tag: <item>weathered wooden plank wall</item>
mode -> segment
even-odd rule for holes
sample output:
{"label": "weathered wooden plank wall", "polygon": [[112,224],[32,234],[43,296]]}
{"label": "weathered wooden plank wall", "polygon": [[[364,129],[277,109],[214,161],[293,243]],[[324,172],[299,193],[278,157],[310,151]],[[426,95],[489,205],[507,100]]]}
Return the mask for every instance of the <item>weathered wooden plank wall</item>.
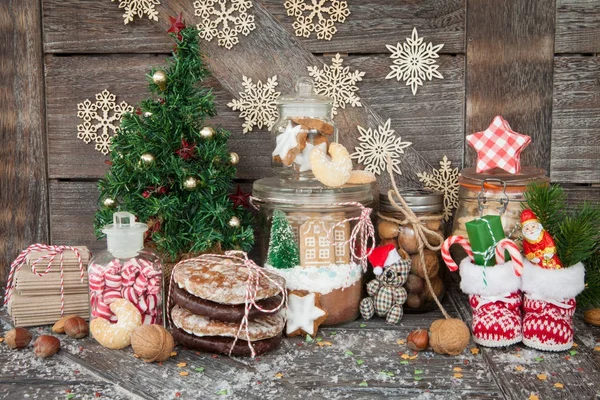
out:
{"label": "weathered wooden plank wall", "polygon": [[31,243],[37,241],[48,242],[48,212],[44,118],[44,86],[42,56],[41,15],[40,2],[36,0],[5,0],[0,3],[0,283],[4,282],[9,265],[17,254]]}
{"label": "weathered wooden plank wall", "polygon": [[[600,184],[599,145],[600,86],[598,56],[600,49],[598,1],[562,0],[487,2],[479,0],[373,0],[349,3],[352,13],[344,24],[337,24],[338,31],[332,42],[294,37],[292,17],[287,16],[281,0],[261,0],[253,8],[258,28],[228,53],[213,43],[203,44],[215,76],[206,83],[214,89],[219,116],[209,122],[232,130],[231,149],[242,155],[238,177],[246,182],[270,174],[270,138],[265,130],[242,135],[240,118],[225,105],[241,91],[241,74],[260,80],[277,73],[281,92],[290,90],[295,75],[307,75],[305,66],[329,63],[333,53],[342,52],[346,66],[366,72],[358,93],[369,108],[344,112],[336,119],[343,129],[342,142],[352,147],[357,136],[356,124],[369,125],[391,118],[394,130],[413,145],[402,165],[411,171],[436,167],[444,154],[457,166],[473,164],[474,152],[464,147],[464,135],[486,128],[494,115],[503,114],[516,130],[533,136],[533,142],[523,155],[524,162],[548,168],[553,181],[565,183]],[[76,138],[77,104],[106,89],[132,105],[147,96],[145,75],[151,66],[163,64],[173,44],[165,34],[167,15],[183,11],[188,23],[195,23],[192,2],[181,0],[162,0],[159,24],[144,19],[124,26],[118,5],[90,0],[40,0],[43,9],[27,9],[38,20],[43,12],[43,45],[46,80],[49,197],[51,240],[56,243],[83,243],[99,248],[91,233],[91,222],[97,199],[96,180],[107,171],[106,157]],[[445,79],[427,82],[414,97],[404,83],[384,79],[391,61],[385,45],[404,41],[415,26],[428,43],[445,44],[438,62]],[[20,230],[33,233],[1,254],[7,261],[15,257],[16,249],[29,242],[46,240],[43,230],[48,228],[46,202],[37,198],[39,220],[23,220]],[[579,198],[596,198],[600,188],[574,187],[569,190]],[[34,159],[35,167],[45,175],[44,150],[26,154]],[[415,184],[414,173],[400,179],[405,184]],[[24,135],[9,131],[12,143],[17,143]],[[12,196],[4,210],[20,201]],[[46,198],[45,179],[38,194]],[[40,74],[42,58],[41,50],[37,59]],[[9,180],[16,189],[18,180]]]}

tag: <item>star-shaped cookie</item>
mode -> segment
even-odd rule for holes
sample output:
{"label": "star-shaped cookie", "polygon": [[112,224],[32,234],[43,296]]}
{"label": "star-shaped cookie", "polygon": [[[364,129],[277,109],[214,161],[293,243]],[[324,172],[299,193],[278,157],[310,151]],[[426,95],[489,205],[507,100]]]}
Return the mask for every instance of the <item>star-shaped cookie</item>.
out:
{"label": "star-shaped cookie", "polygon": [[272,155],[275,156],[279,156],[282,160],[285,159],[289,151],[297,146],[298,146],[297,136],[300,132],[302,130],[302,126],[298,125],[293,127],[290,120],[284,132],[280,134],[276,137],[276,147]]}
{"label": "star-shaped cookie", "polygon": [[530,137],[513,131],[509,124],[500,116],[496,116],[488,128],[484,131],[469,135],[466,138],[470,146],[474,148],[477,152],[478,158],[475,172],[479,173],[487,171],[497,167],[502,169],[510,173],[515,174],[521,170],[520,157],[521,153],[531,141]]}
{"label": "star-shaped cookie", "polygon": [[289,291],[288,296],[288,307],[286,331],[287,336],[307,335],[315,336],[319,326],[328,318],[328,312],[320,306],[321,293],[316,293],[304,291]]}

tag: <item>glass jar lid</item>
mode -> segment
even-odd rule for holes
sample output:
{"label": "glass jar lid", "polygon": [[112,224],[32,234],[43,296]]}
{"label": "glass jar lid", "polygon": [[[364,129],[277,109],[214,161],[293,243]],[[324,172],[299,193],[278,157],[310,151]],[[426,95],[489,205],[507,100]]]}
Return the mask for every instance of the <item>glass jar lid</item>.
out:
{"label": "glass jar lid", "polygon": [[295,88],[295,92],[285,96],[281,96],[277,101],[280,117],[293,116],[299,116],[319,118],[329,118],[333,101],[329,98],[315,94],[313,89],[314,87],[313,81],[307,77],[302,77],[296,83]]}
{"label": "glass jar lid", "polygon": [[265,203],[271,203],[283,205],[288,204],[315,208],[322,207],[330,208],[335,207],[333,203],[348,202],[359,202],[365,204],[373,202],[373,192],[374,184],[345,185],[341,187],[334,188],[325,186],[316,180],[306,180],[284,179],[277,177],[270,177],[257,180],[253,183],[252,195],[260,202]]}
{"label": "glass jar lid", "polygon": [[[412,211],[416,213],[422,213],[431,212],[435,213],[443,211],[443,193],[428,189],[405,189],[399,191],[400,194],[404,199]],[[379,199],[380,210],[384,212],[397,212],[398,210],[389,202],[388,192],[380,192]]]}
{"label": "glass jar lid", "polygon": [[485,181],[485,189],[490,190],[503,190],[504,183],[506,186],[506,191],[512,190],[523,191],[528,184],[532,182],[548,183],[547,171],[543,169],[530,166],[524,166],[518,174],[512,174],[501,169],[497,168],[481,173],[477,173],[475,167],[466,168],[461,171],[459,178],[459,184],[465,188],[480,191]]}

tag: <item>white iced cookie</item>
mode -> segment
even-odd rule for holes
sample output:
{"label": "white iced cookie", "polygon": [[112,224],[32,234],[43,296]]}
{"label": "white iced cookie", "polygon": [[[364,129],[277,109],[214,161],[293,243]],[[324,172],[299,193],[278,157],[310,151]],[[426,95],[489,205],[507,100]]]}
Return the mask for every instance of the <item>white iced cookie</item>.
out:
{"label": "white iced cookie", "polygon": [[102,318],[95,318],[90,323],[90,330],[94,338],[103,346],[112,349],[121,349],[130,345],[131,341],[131,335],[136,328],[142,325],[142,319],[139,311],[130,301],[123,299],[118,299],[109,305],[111,310],[117,317],[119,322],[112,324],[107,320]]}
{"label": "white iced cookie", "polygon": [[346,182],[349,184],[362,184],[371,183],[376,181],[376,177],[372,172],[363,170],[352,170],[351,173],[350,179]]}
{"label": "white iced cookie", "polygon": [[313,148],[310,154],[310,162],[313,173],[318,181],[327,186],[334,187],[338,187],[344,185],[350,178],[352,167],[352,163],[350,155],[344,146],[338,143],[331,143],[329,147],[329,153],[331,157],[328,157],[322,150],[317,147]]}

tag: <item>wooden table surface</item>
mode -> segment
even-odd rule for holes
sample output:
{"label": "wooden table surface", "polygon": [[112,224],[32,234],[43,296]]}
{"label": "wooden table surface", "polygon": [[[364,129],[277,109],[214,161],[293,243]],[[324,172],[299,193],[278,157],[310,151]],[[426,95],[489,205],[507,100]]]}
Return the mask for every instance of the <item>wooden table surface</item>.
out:
{"label": "wooden table surface", "polygon": [[[388,326],[382,319],[360,320],[337,327],[320,329],[318,339],[311,343],[300,337],[286,339],[277,351],[252,360],[200,353],[176,347],[177,354],[164,363],[147,364],[134,356],[131,348],[119,351],[105,349],[91,338],[76,340],[61,335],[62,348],[59,353],[45,360],[35,358],[31,347],[18,351],[11,350],[4,344],[0,345],[0,399],[214,399],[223,398],[256,399],[362,399],[385,398],[448,399],[534,399],[533,395],[540,399],[591,399],[600,397],[600,329],[584,324],[581,311],[575,315],[576,345],[571,351],[556,353],[541,352],[519,345],[497,349],[490,349],[470,344],[463,354],[454,357],[438,355],[430,351],[417,353],[410,351],[404,343],[408,333],[419,327],[429,327],[432,321],[443,316],[437,311],[424,314],[406,314],[398,326]],[[468,321],[470,317],[466,296],[454,289],[447,293],[444,303],[450,314]],[[7,314],[0,314],[1,331],[12,329]],[[30,329],[36,335],[50,332],[49,327]]]}

